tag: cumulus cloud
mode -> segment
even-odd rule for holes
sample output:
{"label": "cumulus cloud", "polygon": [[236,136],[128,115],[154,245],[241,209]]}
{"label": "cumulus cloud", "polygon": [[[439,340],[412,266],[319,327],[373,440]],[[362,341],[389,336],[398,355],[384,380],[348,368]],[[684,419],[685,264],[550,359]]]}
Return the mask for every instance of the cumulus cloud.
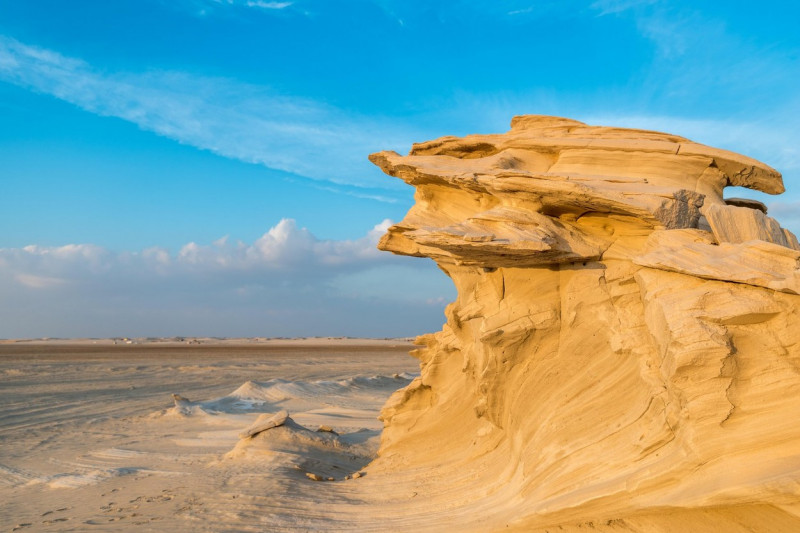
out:
{"label": "cumulus cloud", "polygon": [[[286,273],[291,278],[297,279],[308,274],[330,278],[344,271],[362,270],[391,259],[390,255],[378,251],[376,247],[378,239],[393,222],[387,219],[378,224],[361,238],[353,240],[320,240],[305,228],[298,227],[294,219],[283,219],[252,243],[231,242],[226,236],[206,246],[192,242],[183,245],[175,255],[163,248],[153,247],[137,252],[125,252],[115,253],[98,246],[87,244],[73,244],[51,247],[32,245],[21,248],[0,249],[0,267],[16,279],[27,280],[22,284],[43,288],[72,283],[88,282],[102,276],[117,277],[123,272],[136,272],[136,276],[151,275],[178,277],[194,274],[250,276],[279,273]],[[33,282],[37,279],[46,280],[59,280],[59,283]]]}
{"label": "cumulus cloud", "polygon": [[386,179],[366,160],[366,154],[389,147],[405,146],[414,136],[373,119],[343,112],[337,108],[308,99],[278,94],[266,87],[250,85],[232,80],[165,71],[105,73],[79,59],[68,57],[47,49],[29,45],[5,36],[0,36],[0,80],[53,96],[96,114],[116,117],[132,122],[144,130],[226,157],[262,165],[326,183],[331,190],[382,201],[394,201],[392,193],[401,187]]}
{"label": "cumulus cloud", "polygon": [[402,336],[434,330],[441,324],[444,302],[452,299],[453,292],[444,275],[428,261],[401,258],[376,250],[377,241],[392,221],[384,220],[360,238],[349,240],[321,240],[291,219],[284,219],[250,244],[223,238],[209,244],[188,243],[174,253],[158,246],[139,251],[116,252],[86,244],[49,247],[35,245],[0,249],[0,337],[154,335],[274,335],[278,336],[319,335]]}
{"label": "cumulus cloud", "polygon": [[15,280],[24,286],[36,289],[43,289],[50,288],[62,285],[66,283],[66,280],[59,278],[19,273],[14,276]]}
{"label": "cumulus cloud", "polygon": [[[377,240],[392,223],[387,219],[377,225],[362,238],[355,240],[319,240],[305,228],[299,228],[293,219],[282,219],[279,223],[251,244],[229,242],[227,238],[222,238],[207,246],[202,246],[192,242],[183,246],[172,262],[181,270],[196,270],[279,271],[291,270],[295,273],[317,270],[322,267],[329,268],[329,272],[335,272],[335,268],[364,267],[373,261],[381,261],[386,256],[376,249]],[[165,259],[162,252],[162,264]]]}

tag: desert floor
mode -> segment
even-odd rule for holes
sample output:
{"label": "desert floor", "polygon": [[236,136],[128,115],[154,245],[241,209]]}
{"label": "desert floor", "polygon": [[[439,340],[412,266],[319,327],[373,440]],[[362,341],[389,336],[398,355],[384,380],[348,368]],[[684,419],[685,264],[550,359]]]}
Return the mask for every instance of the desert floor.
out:
{"label": "desert floor", "polygon": [[[348,527],[346,505],[337,497],[339,513],[326,511],[329,488],[358,484],[362,479],[344,479],[360,472],[377,450],[382,423],[375,417],[390,393],[406,385],[418,369],[407,340],[308,339],[304,340],[225,340],[201,339],[192,341],[115,343],[107,341],[0,342],[0,530],[39,531],[298,531]],[[336,453],[325,456],[335,433],[296,431],[264,447],[242,446],[238,435],[260,415],[286,409],[296,423],[313,430],[324,424],[336,430]],[[311,480],[307,473],[336,479],[334,483]],[[178,406],[170,395],[174,392],[189,400]]]}
{"label": "desert floor", "polygon": [[[177,532],[420,531],[433,532],[472,531],[652,533],[715,532],[798,532],[797,508],[766,505],[649,509],[633,515],[584,516],[578,511],[526,519],[526,506],[513,492],[489,494],[479,481],[481,464],[463,465],[446,442],[430,455],[444,466],[435,470],[407,463],[388,470],[369,466],[379,447],[382,424],[376,417],[389,395],[408,384],[418,369],[408,340],[307,339],[297,340],[266,339],[234,340],[204,339],[149,341],[0,341],[0,531],[138,531]],[[255,423],[285,409],[292,417],[283,425],[244,439],[239,436]]]}

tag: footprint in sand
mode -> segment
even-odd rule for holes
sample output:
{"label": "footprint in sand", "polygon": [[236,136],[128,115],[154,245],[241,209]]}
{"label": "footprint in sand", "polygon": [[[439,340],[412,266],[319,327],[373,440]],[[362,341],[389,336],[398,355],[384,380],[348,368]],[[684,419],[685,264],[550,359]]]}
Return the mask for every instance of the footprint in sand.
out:
{"label": "footprint in sand", "polygon": [[[42,521],[42,524],[49,525],[56,523],[65,522],[69,520],[69,518],[61,517],[56,518],[49,518]],[[54,513],[58,513],[66,511],[73,507],[63,507],[57,509],[44,512],[41,516],[42,517],[53,515]],[[19,528],[23,527],[22,524],[16,527]]]}

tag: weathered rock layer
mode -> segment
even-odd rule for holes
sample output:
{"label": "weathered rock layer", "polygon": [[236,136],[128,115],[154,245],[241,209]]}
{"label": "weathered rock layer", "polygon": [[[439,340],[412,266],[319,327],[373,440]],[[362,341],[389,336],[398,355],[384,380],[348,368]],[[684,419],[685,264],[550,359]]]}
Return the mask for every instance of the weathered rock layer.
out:
{"label": "weathered rock layer", "polygon": [[661,513],[664,508],[682,508],[690,526],[696,509],[772,509],[778,527],[800,527],[800,244],[759,202],[723,198],[723,188],[734,184],[776,195],[784,190],[780,173],[760,162],[672,135],[646,131],[591,126],[558,117],[516,116],[507,134],[448,137],[414,145],[408,157],[387,151],[371,155],[373,163],[416,188],[416,202],[403,221],[390,228],[378,247],[400,254],[433,258],[456,285],[459,298],[447,308],[443,331],[418,338],[421,376],[391,398],[381,413],[386,427],[375,472],[415,466],[430,469],[430,493],[447,492],[448,483],[474,483],[473,500],[484,502],[484,529],[512,524],[525,528],[597,519],[614,520]]}

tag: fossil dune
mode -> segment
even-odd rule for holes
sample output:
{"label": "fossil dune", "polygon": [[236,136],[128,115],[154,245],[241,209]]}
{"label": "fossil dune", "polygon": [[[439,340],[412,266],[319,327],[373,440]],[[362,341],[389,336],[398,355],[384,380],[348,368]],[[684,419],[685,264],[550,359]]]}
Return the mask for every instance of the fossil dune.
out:
{"label": "fossil dune", "polygon": [[506,134],[447,137],[414,145],[407,157],[385,151],[369,156],[383,171],[416,187],[415,206],[383,238],[378,247],[399,254],[432,258],[454,282],[459,298],[446,309],[447,322],[439,333],[418,337],[421,376],[392,396],[380,414],[385,425],[378,459],[369,468],[376,474],[429,468],[429,506],[447,505],[440,494],[458,494],[463,508],[480,508],[486,527],[532,529],[556,525],[626,531],[718,530],[797,531],[800,527],[800,250],[796,237],[767,215],[761,202],[723,197],[725,186],[741,186],[776,195],[784,190],[781,175],[769,166],[743,156],[658,132],[593,126],[553,116],[518,116]]}

